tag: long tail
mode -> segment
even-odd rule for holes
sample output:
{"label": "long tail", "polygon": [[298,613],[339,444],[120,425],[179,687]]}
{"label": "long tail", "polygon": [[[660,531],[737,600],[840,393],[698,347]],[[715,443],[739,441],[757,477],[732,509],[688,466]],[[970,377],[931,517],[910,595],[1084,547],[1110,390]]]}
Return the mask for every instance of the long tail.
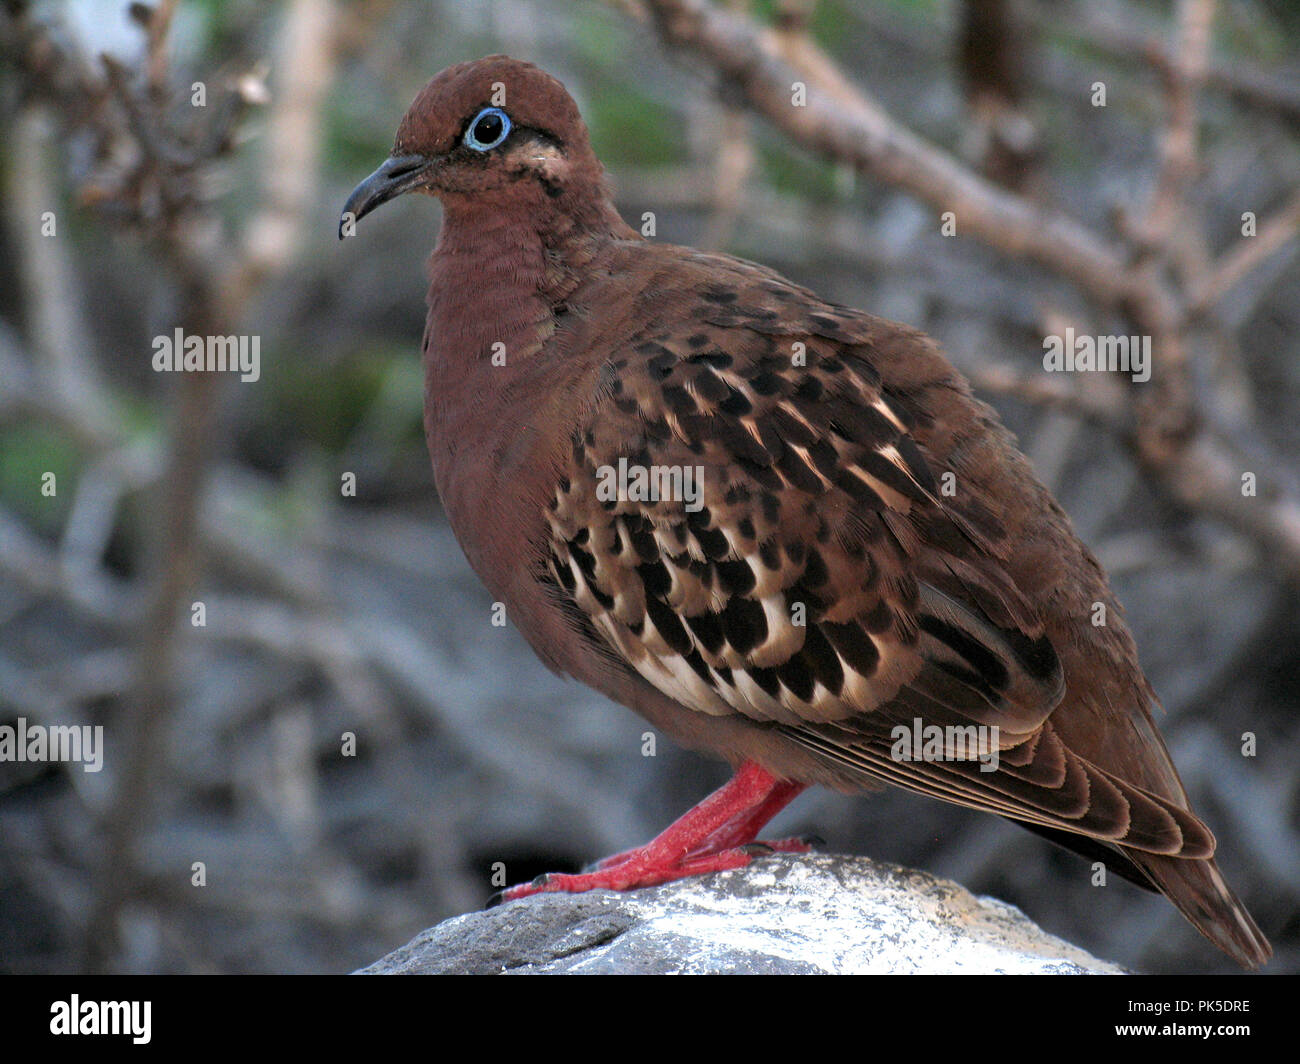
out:
{"label": "long tail", "polygon": [[1270,959],[1273,949],[1244,906],[1227,884],[1213,859],[1183,859],[1152,854],[1125,848],[1124,853],[1206,938],[1245,967],[1258,968]]}

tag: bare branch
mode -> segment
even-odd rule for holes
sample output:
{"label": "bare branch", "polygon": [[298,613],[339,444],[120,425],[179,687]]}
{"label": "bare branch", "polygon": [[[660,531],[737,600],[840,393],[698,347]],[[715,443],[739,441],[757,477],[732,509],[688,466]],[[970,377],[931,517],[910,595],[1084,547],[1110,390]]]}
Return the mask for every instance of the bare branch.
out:
{"label": "bare branch", "polygon": [[1129,431],[1121,408],[1085,391],[1041,374],[1027,374],[1010,365],[999,363],[987,363],[970,369],[968,375],[971,381],[980,391],[1012,397],[1031,404],[1068,413],[1085,421],[1106,427],[1122,435]]}
{"label": "bare branch", "polygon": [[221,284],[224,313],[234,317],[268,276],[283,269],[297,250],[318,176],[321,139],[319,113],[334,71],[337,54],[334,37],[335,11],[332,0],[293,0],[279,42],[277,94],[269,117],[262,171],[262,207],[248,224],[238,260]]}
{"label": "bare branch", "polygon": [[[1127,298],[1130,283],[1126,254],[1094,236],[1073,220],[996,187],[896,122],[874,101],[853,87],[828,57],[808,39],[761,28],[703,0],[647,0],[664,39],[674,46],[700,55],[721,75],[727,86],[795,142],[913,194],[941,211],[956,212],[959,234],[973,236],[1014,257],[1029,257],[1070,279],[1101,304],[1115,306]],[[806,106],[792,105],[792,90],[797,81],[808,85]]]}
{"label": "bare branch", "polygon": [[1282,209],[1257,229],[1255,236],[1243,239],[1214,266],[1212,273],[1192,295],[1189,308],[1191,314],[1203,314],[1220,301],[1254,269],[1291,241],[1300,231],[1300,192],[1297,192]]}
{"label": "bare branch", "polygon": [[[1034,5],[1026,5],[1026,14],[1039,29],[1063,34],[1117,58],[1135,62],[1167,78],[1179,62],[1178,54],[1167,43],[1140,29],[1136,30],[1118,21],[1109,5],[1079,4],[1071,9],[1078,19],[1065,26],[1055,14],[1047,14]],[[1292,122],[1300,121],[1300,92],[1294,80],[1273,76],[1252,66],[1211,60],[1206,67],[1204,86],[1228,96],[1238,103],[1275,113]]]}
{"label": "bare branch", "polygon": [[1214,0],[1180,0],[1178,12],[1178,32],[1173,54],[1175,59],[1166,72],[1167,123],[1160,140],[1160,166],[1147,216],[1135,234],[1140,246],[1167,255],[1167,246],[1172,230],[1184,213],[1187,189],[1195,175],[1198,129],[1197,95],[1206,73],[1211,29],[1215,6]]}

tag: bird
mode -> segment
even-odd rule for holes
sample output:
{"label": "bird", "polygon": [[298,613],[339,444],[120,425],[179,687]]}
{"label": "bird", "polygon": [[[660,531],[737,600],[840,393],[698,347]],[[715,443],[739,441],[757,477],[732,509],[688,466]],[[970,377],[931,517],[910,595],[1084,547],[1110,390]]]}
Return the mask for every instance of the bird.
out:
{"label": "bird", "polygon": [[546,667],[597,689],[685,747],[728,761],[734,777],[651,841],[573,874],[550,874],[504,891],[506,901],[552,891],[627,890],[745,865],[761,853],[807,851],[809,839],[758,840],[764,826],[809,785],[863,795],[890,785],[1010,819],[1170,901],[1209,941],[1247,968],[1265,964],[1272,948],[1216,866],[1214,834],[1196,814],[1152,717],[1159,706],[1106,575],[998,418],[924,332],[828,301],[761,264],[646,238],[621,218],[577,105],[561,82],[535,65],[499,54],[445,68],[419,92],[397,128],[392,154],[348,196],[340,221],[340,239],[382,203],[412,191],[441,200],[442,224],[428,267],[424,423],[436,489],[469,564]]}

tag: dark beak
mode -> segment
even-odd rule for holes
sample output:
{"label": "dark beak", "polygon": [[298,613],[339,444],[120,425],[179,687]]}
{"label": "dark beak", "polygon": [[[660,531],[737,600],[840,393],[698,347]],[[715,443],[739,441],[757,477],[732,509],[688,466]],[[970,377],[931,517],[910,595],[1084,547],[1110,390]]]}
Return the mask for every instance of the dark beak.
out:
{"label": "dark beak", "polygon": [[424,183],[435,163],[423,155],[393,155],[355,188],[346,201],[340,220],[339,239],[351,234],[348,227],[385,202]]}

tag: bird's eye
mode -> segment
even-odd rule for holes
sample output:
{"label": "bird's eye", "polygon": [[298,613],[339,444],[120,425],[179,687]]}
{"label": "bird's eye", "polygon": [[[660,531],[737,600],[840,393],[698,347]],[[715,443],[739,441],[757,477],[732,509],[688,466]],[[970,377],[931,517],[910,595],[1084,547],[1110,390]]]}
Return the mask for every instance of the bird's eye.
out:
{"label": "bird's eye", "polygon": [[472,149],[482,152],[489,151],[502,143],[511,129],[511,123],[507,114],[499,108],[491,107],[483,110],[472,120],[464,138],[464,143]]}

